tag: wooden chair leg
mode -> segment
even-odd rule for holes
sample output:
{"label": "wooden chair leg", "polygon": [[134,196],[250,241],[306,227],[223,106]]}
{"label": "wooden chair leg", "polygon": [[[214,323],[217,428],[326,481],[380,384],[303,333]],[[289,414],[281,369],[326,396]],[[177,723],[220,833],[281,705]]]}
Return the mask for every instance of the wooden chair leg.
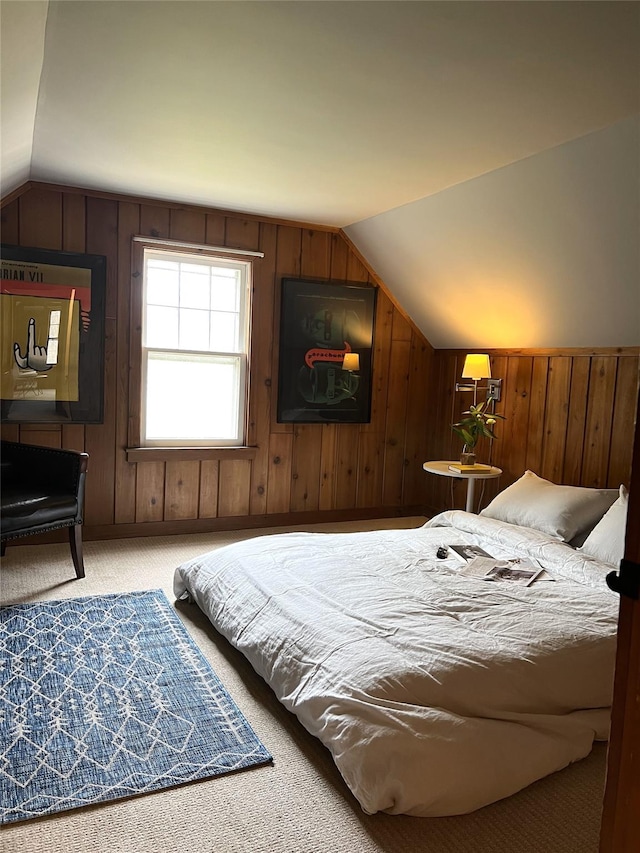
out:
{"label": "wooden chair leg", "polygon": [[83,560],[82,531],[82,525],[78,524],[69,528],[69,538],[73,562],[78,579],[85,577],[85,572]]}

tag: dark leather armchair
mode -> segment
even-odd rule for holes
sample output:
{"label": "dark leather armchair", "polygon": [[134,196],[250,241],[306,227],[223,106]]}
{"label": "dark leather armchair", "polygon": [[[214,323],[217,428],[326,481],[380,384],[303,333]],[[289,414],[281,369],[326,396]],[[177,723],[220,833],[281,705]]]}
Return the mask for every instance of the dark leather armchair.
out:
{"label": "dark leather armchair", "polygon": [[69,537],[73,562],[77,578],[85,577],[82,549],[82,533],[84,490],[88,459],[88,454],[75,451],[50,448],[7,441],[1,441],[0,467],[1,475],[0,528],[1,552],[4,556],[7,540],[69,526]]}

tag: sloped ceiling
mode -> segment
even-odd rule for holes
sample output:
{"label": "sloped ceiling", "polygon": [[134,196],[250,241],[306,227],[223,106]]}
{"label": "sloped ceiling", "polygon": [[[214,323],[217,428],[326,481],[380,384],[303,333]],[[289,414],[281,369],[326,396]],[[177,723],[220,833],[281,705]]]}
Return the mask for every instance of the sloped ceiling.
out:
{"label": "sloped ceiling", "polygon": [[[2,0],[2,191],[6,195],[26,178],[173,200],[343,227],[383,274],[385,282],[429,338],[441,346],[470,344],[443,311],[434,319],[433,305],[444,304],[452,285],[445,254],[429,267],[426,251],[422,266],[411,249],[432,225],[423,205],[476,180],[620,123],[639,112],[639,6],[631,2],[296,2],[17,2]],[[554,305],[549,282],[537,282],[539,300]],[[457,213],[442,225],[455,230]],[[400,207],[403,215],[379,221]]]}
{"label": "sloped ceiling", "polygon": [[48,2],[8,3],[1,2],[0,7],[0,58],[1,62],[0,85],[0,148],[1,182],[3,196],[28,180],[31,174],[33,138],[39,87],[44,54],[44,42]]}

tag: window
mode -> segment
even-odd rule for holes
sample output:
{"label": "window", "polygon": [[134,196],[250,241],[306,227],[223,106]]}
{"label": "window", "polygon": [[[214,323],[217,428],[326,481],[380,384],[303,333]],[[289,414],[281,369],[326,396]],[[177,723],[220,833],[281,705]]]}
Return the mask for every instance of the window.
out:
{"label": "window", "polygon": [[140,444],[144,447],[240,446],[244,444],[248,349],[248,329],[251,262],[206,254],[164,250],[144,247],[143,268],[140,394]]}

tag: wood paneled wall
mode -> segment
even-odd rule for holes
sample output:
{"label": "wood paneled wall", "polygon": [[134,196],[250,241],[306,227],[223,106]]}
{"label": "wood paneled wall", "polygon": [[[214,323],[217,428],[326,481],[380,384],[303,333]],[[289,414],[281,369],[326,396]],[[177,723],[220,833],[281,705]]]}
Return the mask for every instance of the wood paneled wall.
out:
{"label": "wood paneled wall", "polygon": [[[2,425],[3,438],[85,450],[90,454],[85,513],[87,538],[155,534],[444,510],[464,506],[465,482],[424,473],[421,463],[428,459],[455,459],[462,448],[449,427],[472,398],[454,390],[467,350],[435,351],[394,304],[374,272],[367,269],[347,239],[337,230],[201,208],[33,183],[3,205],[2,241],[9,244],[103,254],[108,258],[106,314],[105,417],[102,425]],[[130,362],[137,356],[130,348],[130,313],[136,285],[130,266],[133,234],[265,252],[254,268],[249,440],[256,450],[251,458],[127,461]],[[475,490],[483,504],[529,469],[557,483],[614,487],[628,482],[638,381],[638,350],[600,350],[490,350],[493,376],[503,378],[502,399],[496,410],[507,417],[497,427],[498,441],[478,445],[478,461],[491,461],[503,469],[503,476]],[[280,280],[286,276],[361,281],[379,286],[375,326],[371,423],[361,425],[290,425],[275,422]]]}
{"label": "wood paneled wall", "polygon": [[[629,485],[640,361],[638,348],[595,350],[489,350],[493,377],[502,379],[502,399],[494,408],[507,419],[497,423],[495,443],[481,439],[477,447],[478,462],[491,462],[504,470],[500,479],[484,481],[484,495],[480,483],[476,487],[476,494],[484,506],[501,490],[516,480],[528,469],[553,482],[591,487],[617,488],[621,483]],[[438,350],[433,362],[432,386],[437,403],[430,415],[429,459],[457,459],[461,449],[460,440],[449,427],[472,402],[471,392],[455,392],[455,383],[459,380],[467,350]],[[428,474],[427,504],[434,509],[464,508],[465,482]]]}
{"label": "wood paneled wall", "polygon": [[[2,437],[32,443],[86,450],[90,455],[85,508],[85,536],[89,538],[214,529],[331,518],[414,512],[425,503],[427,483],[421,467],[427,448],[426,416],[432,348],[394,305],[384,289],[379,287],[375,324],[372,413],[371,423],[360,425],[296,425],[276,423],[276,386],[280,280],[285,276],[370,282],[378,286],[346,239],[338,231],[161,202],[119,197],[104,193],[33,184],[2,208],[2,242],[10,244],[107,255],[105,413],[103,425],[3,424]],[[130,349],[130,310],[138,279],[132,278],[131,257],[133,234],[265,252],[264,259],[255,262],[253,291],[249,443],[256,447],[254,458],[129,462],[126,455],[129,408],[129,365],[138,355]]]}

